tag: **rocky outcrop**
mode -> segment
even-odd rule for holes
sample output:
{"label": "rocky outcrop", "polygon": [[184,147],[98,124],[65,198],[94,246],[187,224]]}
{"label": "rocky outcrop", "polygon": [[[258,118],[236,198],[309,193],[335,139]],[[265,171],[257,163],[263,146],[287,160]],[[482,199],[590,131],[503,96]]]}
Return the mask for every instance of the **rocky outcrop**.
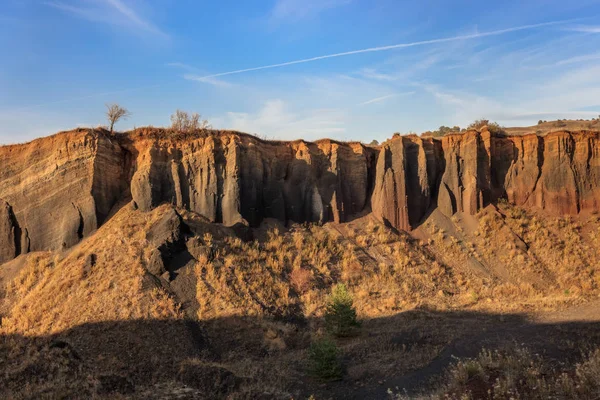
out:
{"label": "rocky outcrop", "polygon": [[241,223],[257,226],[265,218],[274,218],[283,221],[309,222],[344,221],[350,216],[364,209],[368,202],[370,186],[369,170],[375,158],[375,151],[360,144],[345,144],[326,140],[315,143],[299,142],[266,142],[244,134],[225,134],[215,136],[199,137],[185,141],[175,140],[171,138],[138,140],[133,144],[134,151],[138,153],[136,171],[132,178],[131,191],[133,199],[141,209],[148,210],[163,202],[169,202],[202,215],[212,222],[219,222],[229,226]]}
{"label": "rocky outcrop", "polygon": [[[0,214],[2,252],[5,257],[13,251],[16,255],[30,251],[57,249],[74,245],[83,237],[96,229],[108,215],[112,207],[123,195],[127,182],[122,172],[125,164],[124,150],[101,133],[80,130],[61,134],[20,145],[0,147],[0,198],[3,199]],[[14,245],[10,246],[4,244],[13,240],[9,235],[14,235]]]}
{"label": "rocky outcrop", "polygon": [[[517,205],[541,209],[555,215],[576,214],[583,211],[590,212],[600,212],[600,137],[598,132],[557,132],[541,136],[534,135],[518,136],[494,136],[484,128],[481,132],[474,131],[446,136],[438,140],[427,140],[415,137],[397,137],[383,144],[380,152],[376,170],[376,181],[372,199],[373,211],[376,216],[394,228],[408,230],[416,226],[428,210],[436,207],[449,216],[461,212],[473,215],[486,206],[503,198]],[[427,159],[427,153],[435,156]]]}
{"label": "rocky outcrop", "polygon": [[436,197],[440,177],[444,167],[440,142],[432,139],[424,139],[414,136],[400,137],[384,144],[381,149],[376,168],[376,177],[372,200],[372,209],[375,215],[388,225],[397,229],[409,230],[417,224],[430,209]]}
{"label": "rocky outcrop", "polygon": [[10,205],[0,199],[0,264],[13,259],[18,254],[17,243],[15,240],[15,232],[14,219]]}
{"label": "rocky outcrop", "polygon": [[[139,130],[114,136],[105,131],[79,129],[20,145],[0,147],[0,263],[26,252],[72,246],[99,226],[110,216],[116,205],[131,197],[141,210],[149,210],[165,202],[204,216],[207,220],[242,229],[258,225],[266,218],[299,222],[343,222],[368,209],[389,226],[403,230],[414,229],[435,207],[448,216],[458,212],[473,214],[504,197],[514,204],[540,209],[558,215],[600,210],[600,149],[598,132],[557,132],[541,136],[496,136],[485,130],[449,135],[439,139],[404,136],[395,137],[376,149],[357,143],[346,143],[324,140],[312,143],[303,141],[286,142],[266,141],[239,132],[217,132],[177,135],[158,129]],[[157,261],[157,272],[165,269]]]}
{"label": "rocky outcrop", "polygon": [[492,139],[490,133],[486,131],[480,134],[472,131],[461,135],[449,135],[442,138],[442,147],[445,159],[445,169],[441,182],[438,206],[443,213],[450,216],[457,212],[464,212],[470,214],[474,214],[490,202],[491,198],[491,151]]}

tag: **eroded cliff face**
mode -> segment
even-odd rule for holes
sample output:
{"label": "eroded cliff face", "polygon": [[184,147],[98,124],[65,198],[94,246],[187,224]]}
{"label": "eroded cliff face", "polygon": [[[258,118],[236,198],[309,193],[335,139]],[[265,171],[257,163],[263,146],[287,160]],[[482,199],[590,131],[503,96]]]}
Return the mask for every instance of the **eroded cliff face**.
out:
{"label": "eroded cliff face", "polygon": [[103,135],[82,130],[60,134],[21,145],[0,147],[0,263],[30,251],[57,249],[74,245],[84,236],[93,231],[103,222],[118,199],[122,197],[126,184],[121,173],[126,163],[122,148]]}
{"label": "eroded cliff face", "polygon": [[600,211],[600,142],[598,132],[555,132],[542,137],[537,135],[497,137],[485,130],[481,132],[470,131],[464,134],[449,135],[435,141],[412,137],[397,137],[385,143],[380,150],[372,202],[374,215],[394,228],[408,230],[414,228],[428,211],[436,207],[448,216],[461,212],[473,215],[486,206],[503,198],[517,205],[545,210],[550,214],[561,215]]}
{"label": "eroded cliff face", "polygon": [[17,256],[17,244],[15,240],[15,234],[14,217],[10,205],[4,201],[0,200],[0,263],[2,263],[12,259]]}
{"label": "eroded cliff face", "polygon": [[173,135],[161,130],[141,130],[111,137],[106,131],[81,130],[63,133],[22,145],[0,147],[0,264],[28,251],[55,249],[71,246],[96,229],[108,218],[117,205],[131,198],[144,211],[166,202],[196,212],[209,220],[230,226],[238,224],[257,226],[265,218],[299,222],[344,222],[361,212],[370,210],[389,226],[403,230],[412,230],[436,207],[449,216],[459,212],[472,214],[501,198],[522,206],[540,209],[558,215],[600,210],[600,149],[598,132],[558,132],[540,136],[495,137],[486,130],[446,136],[440,140],[413,136],[395,137],[376,149],[357,143],[343,143],[327,140],[315,142],[272,142],[235,132],[214,132],[208,135]]}
{"label": "eroded cliff face", "polygon": [[420,137],[399,137],[384,144],[381,149],[376,168],[376,177],[372,200],[372,209],[376,216],[388,225],[398,229],[409,230],[417,224],[431,208],[437,194],[441,174],[445,168],[441,144],[438,140],[418,138]]}
{"label": "eroded cliff face", "polygon": [[141,209],[148,210],[163,202],[169,202],[202,215],[211,221],[232,225],[243,222],[255,227],[265,218],[275,218],[283,221],[312,222],[342,221],[367,207],[369,191],[369,171],[376,155],[375,151],[360,144],[344,144],[328,141],[313,143],[299,142],[265,142],[247,135],[235,134],[224,134],[183,141],[170,139],[143,139],[132,142],[133,151],[138,154],[136,168],[131,184],[132,198]]}

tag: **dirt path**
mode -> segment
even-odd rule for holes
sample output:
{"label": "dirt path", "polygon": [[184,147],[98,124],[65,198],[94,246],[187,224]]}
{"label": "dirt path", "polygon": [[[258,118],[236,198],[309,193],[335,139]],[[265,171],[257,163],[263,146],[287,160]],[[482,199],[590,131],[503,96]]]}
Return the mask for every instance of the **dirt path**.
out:
{"label": "dirt path", "polygon": [[512,320],[502,323],[496,323],[491,329],[473,336],[464,336],[456,339],[450,344],[433,360],[426,366],[404,375],[389,379],[382,384],[363,388],[357,392],[344,394],[333,398],[358,399],[388,399],[388,387],[396,392],[405,391],[409,396],[435,384],[447,368],[458,358],[476,357],[482,348],[495,349],[516,344],[528,347],[531,351],[551,360],[563,360],[580,356],[579,350],[587,345],[596,346],[600,345],[600,299],[594,301],[571,307],[562,311],[532,314],[524,320]]}
{"label": "dirt path", "polygon": [[600,321],[600,299],[570,307],[564,310],[551,312],[534,314],[532,319],[538,323],[549,323],[572,322],[585,322]]}

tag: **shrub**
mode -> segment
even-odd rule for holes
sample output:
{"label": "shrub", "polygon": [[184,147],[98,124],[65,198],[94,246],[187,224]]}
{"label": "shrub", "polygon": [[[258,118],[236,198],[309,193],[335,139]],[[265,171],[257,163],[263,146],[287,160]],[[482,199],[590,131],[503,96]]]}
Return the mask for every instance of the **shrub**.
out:
{"label": "shrub", "polygon": [[359,326],[356,316],[356,311],[353,305],[353,300],[346,287],[344,284],[339,284],[333,287],[325,315],[325,320],[327,331],[338,337],[344,337],[351,336]]}
{"label": "shrub", "polygon": [[201,116],[196,113],[192,113],[191,115],[184,111],[176,110],[176,112],[171,115],[171,129],[176,132],[183,133],[190,133],[199,130],[211,129],[211,127],[207,120],[201,120]]}
{"label": "shrub", "polygon": [[453,134],[460,133],[462,129],[458,126],[451,127],[445,126],[440,126],[437,130],[430,132],[431,136],[436,137],[441,137],[449,134]]}
{"label": "shrub", "polygon": [[323,381],[330,381],[342,379],[342,367],[340,359],[340,353],[334,341],[329,338],[321,338],[312,343],[309,350],[310,374],[316,378]]}
{"label": "shrub", "polygon": [[300,267],[295,267],[290,274],[290,282],[294,288],[298,293],[303,294],[311,288],[312,282],[312,273],[307,269]]}
{"label": "shrub", "polygon": [[554,126],[557,127],[566,127],[567,125],[568,124],[564,121],[562,120],[558,120],[554,122]]}
{"label": "shrub", "polygon": [[483,350],[476,359],[461,360],[449,369],[445,387],[437,393],[436,398],[445,399],[472,399],[476,398],[511,399],[568,399],[572,398],[583,399],[596,399],[600,393],[600,350],[589,353],[581,363],[565,371],[558,369],[553,365],[533,354],[526,348],[518,347],[504,352]]}
{"label": "shrub", "polygon": [[504,128],[501,126],[496,122],[491,122],[487,119],[480,119],[475,121],[468,126],[469,129],[474,129],[479,130],[484,127],[487,127],[488,131],[493,134],[500,134],[504,133]]}

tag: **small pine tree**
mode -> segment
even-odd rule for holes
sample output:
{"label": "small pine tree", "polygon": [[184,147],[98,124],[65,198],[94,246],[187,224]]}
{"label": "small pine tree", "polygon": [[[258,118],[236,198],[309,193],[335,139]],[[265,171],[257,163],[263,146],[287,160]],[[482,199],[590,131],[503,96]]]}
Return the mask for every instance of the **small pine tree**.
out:
{"label": "small pine tree", "polygon": [[316,378],[323,381],[330,381],[342,379],[342,367],[340,359],[340,353],[334,341],[329,338],[321,338],[311,344],[309,351],[310,374]]}
{"label": "small pine tree", "polygon": [[352,335],[360,325],[357,320],[356,311],[353,305],[353,300],[346,287],[344,284],[339,284],[334,286],[326,309],[325,318],[326,327],[328,332],[338,337],[346,337]]}

